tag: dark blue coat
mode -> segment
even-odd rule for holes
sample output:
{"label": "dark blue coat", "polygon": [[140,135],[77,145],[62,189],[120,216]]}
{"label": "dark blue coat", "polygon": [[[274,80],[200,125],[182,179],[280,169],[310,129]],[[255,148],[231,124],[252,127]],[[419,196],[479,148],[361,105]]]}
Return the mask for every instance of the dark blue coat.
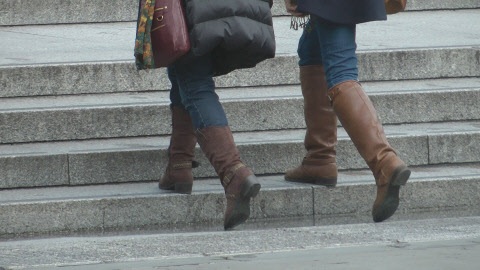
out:
{"label": "dark blue coat", "polygon": [[337,23],[346,24],[355,24],[372,21],[387,20],[384,0],[297,0],[298,6],[297,10],[300,12],[315,15],[325,20]]}

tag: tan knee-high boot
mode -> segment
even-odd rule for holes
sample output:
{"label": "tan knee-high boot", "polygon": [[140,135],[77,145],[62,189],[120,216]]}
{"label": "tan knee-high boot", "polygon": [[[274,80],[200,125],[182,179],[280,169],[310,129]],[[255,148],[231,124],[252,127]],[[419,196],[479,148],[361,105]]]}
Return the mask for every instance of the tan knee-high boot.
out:
{"label": "tan knee-high boot", "polygon": [[355,81],[348,81],[337,85],[330,89],[328,94],[335,112],[360,154],[364,159],[371,170],[376,180],[377,190],[377,194],[372,211],[372,215],[375,222],[380,222],[392,216],[398,207],[399,203],[399,190],[401,185],[405,185],[410,175],[410,171],[402,160],[397,156],[395,152],[389,144],[387,140],[382,126],[378,119],[375,108],[359,83]]}
{"label": "tan knee-high boot", "polygon": [[165,171],[159,182],[159,188],[166,190],[173,190],[178,193],[190,194],[192,190],[193,180],[192,168],[197,167],[198,163],[194,159],[194,151],[197,140],[194,131],[192,121],[188,112],[184,109],[176,106],[171,106],[172,118],[172,132],[169,149],[168,148],[169,161]]}
{"label": "tan knee-high boot", "polygon": [[332,108],[327,95],[327,85],[323,66],[318,65],[300,67],[300,78],[302,93],[304,100],[304,114],[306,125],[306,133],[304,143],[307,153],[303,160],[301,165],[293,169],[289,170],[285,173],[285,180],[289,181],[331,186],[335,186],[337,182],[336,149],[335,151],[337,140],[337,118]]}
{"label": "tan knee-high boot", "polygon": [[243,164],[233,138],[230,128],[226,126],[224,127],[209,127],[198,130],[196,133],[198,141],[202,150],[216,171],[225,190],[227,205],[224,217],[224,227],[226,231],[244,222],[249,218],[250,212],[250,199],[258,194],[261,186],[252,171]]}

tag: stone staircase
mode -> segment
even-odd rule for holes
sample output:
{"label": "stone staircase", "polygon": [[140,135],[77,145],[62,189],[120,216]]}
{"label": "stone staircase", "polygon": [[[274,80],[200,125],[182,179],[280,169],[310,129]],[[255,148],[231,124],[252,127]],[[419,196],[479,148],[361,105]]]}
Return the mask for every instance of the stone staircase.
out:
{"label": "stone staircase", "polygon": [[[163,172],[171,129],[168,94],[169,83],[164,69],[136,72],[133,61],[133,47],[137,1],[100,1],[83,0],[72,6],[71,1],[49,0],[25,1],[0,0],[0,87],[0,239],[17,236],[152,229],[158,230],[187,229],[203,226],[221,228],[224,205],[223,190],[212,168],[197,147],[197,156],[202,165],[194,171],[196,182],[191,196],[168,193],[157,189],[157,180]],[[390,16],[388,21],[358,25],[358,38],[360,78],[376,107],[390,142],[413,170],[411,180],[403,190],[399,214],[456,210],[480,211],[480,0],[433,1],[410,0],[408,12]],[[370,222],[370,210],[375,194],[374,180],[343,129],[339,127],[338,162],[340,170],[338,188],[330,189],[284,182],[282,172],[300,163],[304,155],[303,140],[304,133],[303,102],[299,86],[296,47],[300,33],[289,29],[289,17],[283,12],[283,1],[274,1],[277,56],[251,69],[239,70],[215,80],[243,160],[253,167],[263,185],[261,192],[253,202],[250,223],[289,219],[312,219],[316,225],[332,218],[341,218],[347,223],[354,218]]]}

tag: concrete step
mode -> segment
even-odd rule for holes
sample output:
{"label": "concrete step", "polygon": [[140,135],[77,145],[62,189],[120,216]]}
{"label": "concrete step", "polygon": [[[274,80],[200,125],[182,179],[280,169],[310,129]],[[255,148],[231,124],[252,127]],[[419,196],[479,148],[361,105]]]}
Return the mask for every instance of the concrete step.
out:
{"label": "concrete step", "polygon": [[[0,55],[0,78],[2,85],[1,97],[121,92],[132,91],[167,90],[169,86],[164,69],[136,72],[133,62],[133,46],[135,35],[135,23],[111,23],[107,24],[88,24],[45,26],[0,27],[0,45],[3,49]],[[394,80],[456,77],[480,77],[480,61],[478,57],[480,48],[480,10],[457,10],[451,11],[408,12],[392,16],[387,22],[376,22],[359,25],[357,33],[360,75],[361,81]],[[217,78],[217,86],[222,87],[255,86],[261,85],[298,84],[298,79],[296,49],[301,31],[289,30],[290,22],[288,17],[279,17],[274,20],[277,44],[277,57],[263,62],[255,68],[235,71],[228,75]],[[97,42],[107,39],[111,42]]]}
{"label": "concrete step", "polygon": [[200,270],[247,269],[263,270],[272,269],[291,269],[314,270],[327,266],[331,270],[345,269],[346,265],[354,266],[354,269],[375,269],[388,263],[390,270],[414,269],[430,270],[449,269],[476,270],[479,264],[480,216],[457,216],[453,217],[435,216],[416,220],[392,220],[378,224],[368,223],[316,225],[306,225],[298,227],[270,227],[264,223],[254,229],[242,229],[228,232],[218,231],[169,232],[165,233],[155,231],[144,233],[113,235],[86,235],[56,238],[24,239],[0,242],[0,254],[4,255],[2,259],[2,266],[8,269],[48,270],[55,269],[75,270],[84,269],[92,270],[123,269],[149,270],[158,269]]}
{"label": "concrete step", "polygon": [[[171,133],[171,116],[169,106],[169,94],[163,90],[138,93],[101,94],[11,98],[0,98],[0,117],[2,124],[0,131],[0,143],[19,143],[127,137],[167,135]],[[478,105],[480,98],[480,78],[471,78],[374,82],[364,83],[365,88],[375,105],[384,124],[420,123],[425,122],[452,121],[479,120],[480,112]],[[242,131],[296,129],[305,127],[303,112],[303,99],[298,85],[242,88],[224,88],[217,91],[222,101],[233,131]]]}
{"label": "concrete step", "polygon": [[3,266],[7,269],[49,270],[54,269],[76,270],[83,269],[93,270],[122,269],[150,270],[159,269],[204,270],[232,270],[253,269],[257,270],[290,269],[315,270],[327,266],[331,270],[343,270],[347,264],[359,269],[375,269],[386,264],[390,270],[416,269],[429,270],[448,269],[476,270],[480,262],[478,255],[480,251],[480,216],[452,217],[437,216],[418,220],[403,220],[386,222],[379,224],[366,223],[319,226],[286,227],[247,229],[226,232],[222,231],[201,231],[185,233],[171,233],[151,232],[144,234],[76,236],[57,238],[47,238],[0,242],[0,253],[4,255]]}
{"label": "concrete step", "polygon": [[[85,0],[74,2],[67,2],[60,0],[37,0],[26,2],[11,0],[0,0],[0,25],[26,25],[49,24],[78,23],[113,22],[124,21],[137,21],[138,0],[111,0],[108,2],[104,2],[92,0]],[[408,11],[434,10],[457,9],[465,9],[480,8],[480,3],[476,0],[448,0],[444,1],[420,0],[409,0],[407,7]],[[284,0],[274,0],[274,5],[271,13],[275,16],[289,15],[285,12]]]}
{"label": "concrete step", "polygon": [[[155,181],[159,179],[167,163],[168,136],[160,137],[145,137],[118,139],[4,145],[0,145],[0,166],[3,172],[0,178],[0,188],[9,188],[55,186],[68,186],[113,183]],[[469,121],[390,125],[384,126],[389,141],[404,161],[411,166],[420,166],[442,164],[457,164],[473,162],[480,162],[480,121]],[[300,164],[305,152],[303,142],[305,132],[302,128],[293,130],[261,131],[234,133],[235,140],[245,163],[250,165],[257,174],[283,174],[285,170]],[[349,170],[366,168],[365,163],[358,153],[343,129],[338,129],[337,163],[340,170]],[[216,174],[197,146],[196,156],[202,165],[194,170],[195,177],[214,177]]]}
{"label": "concrete step", "polygon": [[[135,183],[110,185],[7,190],[0,190],[0,237],[7,238],[17,235],[53,234],[81,232],[107,232],[111,231],[153,229],[158,231],[192,229],[196,226],[221,228],[225,203],[223,190],[217,179],[196,181],[192,195],[182,195],[160,191],[155,183]],[[258,196],[251,202],[251,222],[265,222],[276,219],[296,219],[309,218],[315,220],[319,224],[333,218],[348,220],[359,217],[369,223],[371,207],[375,197],[375,187],[373,177],[369,171],[340,172],[338,185],[335,189],[286,182],[279,176],[267,176],[259,178],[263,186]],[[412,176],[406,187],[401,189],[401,204],[397,213],[411,213],[447,210],[455,211],[468,210],[478,211],[480,200],[480,163],[467,164],[417,167],[412,168]]]}

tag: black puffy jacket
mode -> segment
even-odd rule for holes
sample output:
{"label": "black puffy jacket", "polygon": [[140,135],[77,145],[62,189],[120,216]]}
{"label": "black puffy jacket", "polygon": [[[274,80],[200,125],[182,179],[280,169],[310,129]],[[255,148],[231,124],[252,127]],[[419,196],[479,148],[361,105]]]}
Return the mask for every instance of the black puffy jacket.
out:
{"label": "black puffy jacket", "polygon": [[190,33],[190,40],[192,48],[190,55],[197,56],[204,55],[211,52],[214,64],[214,76],[226,74],[236,69],[253,67],[260,62],[264,60],[275,56],[275,40],[272,19],[269,2],[268,0],[185,0],[185,5],[186,15]]}

